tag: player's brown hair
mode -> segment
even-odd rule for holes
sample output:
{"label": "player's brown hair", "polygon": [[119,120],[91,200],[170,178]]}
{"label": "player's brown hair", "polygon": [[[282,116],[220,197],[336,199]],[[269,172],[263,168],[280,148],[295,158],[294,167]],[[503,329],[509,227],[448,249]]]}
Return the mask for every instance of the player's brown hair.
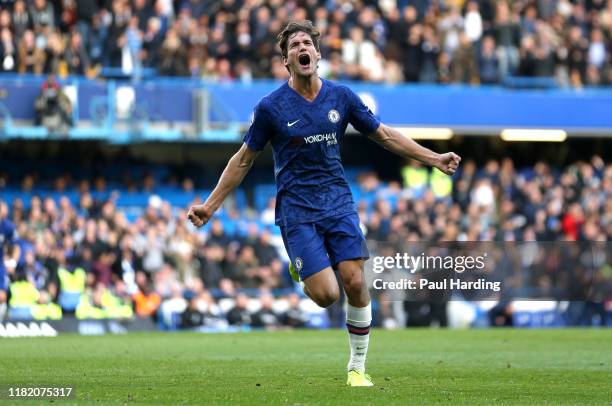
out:
{"label": "player's brown hair", "polygon": [[285,27],[278,35],[277,39],[283,58],[287,58],[289,37],[298,32],[303,32],[309,35],[311,38],[316,50],[320,52],[319,41],[320,32],[316,29],[310,20],[306,20],[302,21],[293,21],[288,23]]}

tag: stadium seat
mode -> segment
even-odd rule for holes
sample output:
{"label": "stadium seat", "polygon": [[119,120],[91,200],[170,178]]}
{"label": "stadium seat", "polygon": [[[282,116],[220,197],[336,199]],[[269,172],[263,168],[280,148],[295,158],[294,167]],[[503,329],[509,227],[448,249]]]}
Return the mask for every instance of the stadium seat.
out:
{"label": "stadium seat", "polygon": [[33,318],[30,306],[20,306],[16,307],[10,307],[9,310],[9,319],[12,320],[32,320]]}
{"label": "stadium seat", "polygon": [[79,292],[68,292],[64,291],[60,293],[58,302],[63,310],[74,311],[77,307],[80,301],[81,293]]}
{"label": "stadium seat", "polygon": [[258,212],[263,211],[268,205],[270,199],[276,196],[277,189],[275,184],[257,184],[254,189],[255,203],[255,207]]}

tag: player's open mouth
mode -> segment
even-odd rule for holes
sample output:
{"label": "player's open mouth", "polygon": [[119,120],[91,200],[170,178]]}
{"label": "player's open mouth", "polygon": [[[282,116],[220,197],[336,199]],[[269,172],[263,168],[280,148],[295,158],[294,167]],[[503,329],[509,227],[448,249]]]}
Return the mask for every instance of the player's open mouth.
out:
{"label": "player's open mouth", "polygon": [[310,55],[308,54],[303,54],[298,57],[298,61],[299,63],[302,67],[306,67],[310,66]]}

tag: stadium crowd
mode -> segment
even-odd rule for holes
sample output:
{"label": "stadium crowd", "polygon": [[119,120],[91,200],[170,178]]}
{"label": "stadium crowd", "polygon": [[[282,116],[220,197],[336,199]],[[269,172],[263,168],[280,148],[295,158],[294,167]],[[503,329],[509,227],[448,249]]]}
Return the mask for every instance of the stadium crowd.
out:
{"label": "stadium crowd", "polygon": [[[67,195],[57,199],[33,196],[28,203],[17,197],[11,202],[0,201],[0,232],[5,242],[4,262],[10,278],[9,303],[11,310],[24,309],[36,318],[60,318],[63,313],[75,313],[77,318],[128,317],[153,318],[165,325],[191,327],[201,325],[246,325],[272,328],[306,325],[306,318],[298,296],[301,292],[288,277],[286,258],[273,225],[273,199],[266,210],[239,212],[228,206],[205,229],[196,229],[186,223],[186,207],[174,207],[154,194],[140,215],[129,221],[125,209],[118,209],[113,199],[95,200],[94,191],[104,191],[107,180],[98,178],[94,185],[68,177],[48,179],[30,173],[16,180],[0,170],[0,191],[16,187],[27,193],[37,186],[48,186]],[[412,163],[401,170],[403,182],[382,182],[373,171],[356,175],[355,198],[371,249],[376,254],[376,242],[401,243],[407,241],[592,241],[609,242],[612,238],[612,164],[607,164],[596,155],[590,161],[577,162],[559,170],[541,162],[532,167],[517,169],[511,159],[491,160],[481,167],[468,160],[453,178]],[[601,271],[602,303],[612,301],[612,279],[605,260]],[[155,190],[155,180],[147,175],[141,185],[125,184],[125,189]],[[244,222],[243,232],[226,232],[225,224]],[[394,314],[382,306],[378,318],[391,318]],[[259,296],[259,307],[249,306],[249,296]],[[193,182],[188,179],[182,182],[182,188],[193,189]],[[281,297],[284,305],[278,308],[272,296]],[[70,190],[77,191],[78,201],[69,199]]]}
{"label": "stadium crowd", "polygon": [[321,33],[321,50],[320,73],[326,78],[361,80],[378,82],[501,83],[509,76],[555,77],[561,85],[576,86],[612,84],[612,1],[608,0],[437,0],[322,1],[318,0],[285,1],[275,0],[61,0],[8,0],[0,3],[0,72],[47,73],[97,76],[103,67],[116,67],[128,74],[140,75],[144,68],[154,68],[159,75],[199,77],[218,81],[249,80],[253,78],[288,78],[275,42],[275,36],[289,19],[311,19]]}

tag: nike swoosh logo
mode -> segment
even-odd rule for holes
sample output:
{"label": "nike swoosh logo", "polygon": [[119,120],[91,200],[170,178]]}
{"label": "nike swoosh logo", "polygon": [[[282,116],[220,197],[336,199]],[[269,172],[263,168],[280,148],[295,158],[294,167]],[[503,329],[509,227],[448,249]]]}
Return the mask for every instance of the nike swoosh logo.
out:
{"label": "nike swoosh logo", "polygon": [[289,127],[293,126],[295,124],[301,120],[299,119],[297,120],[296,120],[292,122],[288,122],[287,125]]}

